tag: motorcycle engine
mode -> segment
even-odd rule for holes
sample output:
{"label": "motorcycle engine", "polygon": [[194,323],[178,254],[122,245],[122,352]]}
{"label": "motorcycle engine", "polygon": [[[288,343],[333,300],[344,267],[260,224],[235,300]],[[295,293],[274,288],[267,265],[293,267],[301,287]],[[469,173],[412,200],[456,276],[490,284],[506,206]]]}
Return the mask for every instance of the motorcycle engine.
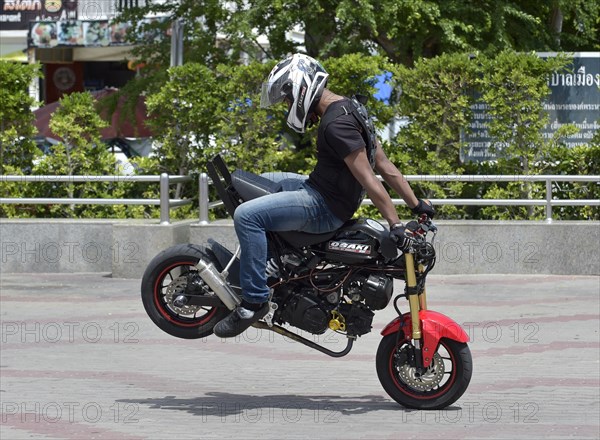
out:
{"label": "motorcycle engine", "polygon": [[322,334],[327,330],[332,319],[332,313],[336,308],[342,316],[347,334],[358,336],[370,332],[373,314],[372,310],[377,310],[385,308],[391,299],[393,287],[393,281],[390,277],[371,274],[367,276],[355,275],[350,279],[344,292],[351,301],[341,300],[341,291],[320,294],[314,288],[289,285],[280,287],[276,292],[277,301],[280,307],[276,315],[277,322],[284,322],[313,334]]}
{"label": "motorcycle engine", "polygon": [[393,291],[393,281],[391,277],[372,274],[367,277],[359,275],[354,276],[350,281],[346,293],[356,302],[364,299],[365,304],[372,310],[381,310],[387,306],[391,298]]}
{"label": "motorcycle engine", "polygon": [[308,288],[301,288],[298,292],[294,291],[288,290],[279,316],[279,320],[286,322],[296,327],[314,334],[322,334],[327,330],[330,318],[330,311],[335,307],[324,299],[314,296],[314,289]]}

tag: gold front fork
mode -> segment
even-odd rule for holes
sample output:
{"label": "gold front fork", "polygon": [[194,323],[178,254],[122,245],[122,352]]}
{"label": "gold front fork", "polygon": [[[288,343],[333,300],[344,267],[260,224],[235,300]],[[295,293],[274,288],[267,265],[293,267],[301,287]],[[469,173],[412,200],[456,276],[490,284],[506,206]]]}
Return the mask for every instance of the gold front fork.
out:
{"label": "gold front fork", "polygon": [[421,306],[419,296],[416,291],[417,282],[416,279],[414,261],[414,255],[411,253],[405,253],[406,275],[406,283],[411,317],[412,327],[412,340],[421,340],[421,327],[419,314],[420,306]]}
{"label": "gold front fork", "polygon": [[[423,291],[420,295],[419,293],[419,298],[420,310],[427,310],[426,291],[426,289],[424,285],[423,287]],[[420,264],[418,269],[420,274],[422,274],[423,273],[425,269],[423,265],[421,264]]]}

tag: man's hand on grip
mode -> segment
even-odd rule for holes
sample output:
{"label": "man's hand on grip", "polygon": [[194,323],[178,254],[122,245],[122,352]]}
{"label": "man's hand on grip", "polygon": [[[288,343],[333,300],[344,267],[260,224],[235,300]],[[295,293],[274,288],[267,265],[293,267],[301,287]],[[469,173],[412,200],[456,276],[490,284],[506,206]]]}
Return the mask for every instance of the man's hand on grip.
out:
{"label": "man's hand on grip", "polygon": [[413,239],[410,233],[404,226],[400,224],[396,224],[391,227],[390,232],[390,236],[394,241],[399,249],[404,252],[410,249]]}
{"label": "man's hand on grip", "polygon": [[414,214],[419,215],[425,214],[431,219],[433,219],[435,215],[435,210],[432,205],[428,200],[418,199],[418,205],[413,208],[411,208],[411,210]]}

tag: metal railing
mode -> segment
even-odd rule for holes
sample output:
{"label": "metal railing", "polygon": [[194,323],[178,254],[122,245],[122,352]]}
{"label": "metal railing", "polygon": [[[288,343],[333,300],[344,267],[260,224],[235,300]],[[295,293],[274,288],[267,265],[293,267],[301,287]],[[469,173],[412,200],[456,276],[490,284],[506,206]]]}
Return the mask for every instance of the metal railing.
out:
{"label": "metal railing", "polygon": [[[545,182],[546,192],[546,199],[430,199],[433,205],[491,206],[546,206],[546,223],[552,223],[553,206],[600,206],[600,199],[553,199],[553,182],[594,182],[600,185],[600,175],[515,175],[511,176],[503,175],[405,175],[405,179],[410,182],[504,182]],[[206,173],[201,173],[199,182],[200,224],[209,224],[208,211],[223,204],[221,201],[209,201],[208,190],[210,180]],[[392,199],[394,205],[401,206],[406,204],[402,199]],[[370,199],[364,199],[361,205],[374,205]]]}
{"label": "metal railing", "polygon": [[[192,203],[192,199],[169,199],[169,185],[193,181],[191,176],[172,176],[164,173],[159,176],[60,176],[45,175],[41,176],[0,175],[0,182],[58,182],[77,183],[94,181],[99,182],[133,182],[160,183],[160,199],[129,199],[93,198],[0,198],[0,204],[77,204],[100,205],[160,205],[160,224],[170,224],[170,209]],[[577,175],[526,175],[522,176],[490,175],[406,175],[406,180],[410,182],[524,182],[545,182],[546,198],[540,199],[430,199],[434,205],[491,206],[546,206],[546,222],[552,222],[553,206],[600,206],[600,199],[554,199],[552,182],[593,182],[600,185],[600,175],[583,176]],[[224,204],[221,200],[209,201],[209,180],[207,173],[201,173],[199,180],[199,224],[209,224],[209,211]],[[391,199],[396,206],[406,205],[402,199]],[[370,199],[364,199],[361,205],[374,205]]]}
{"label": "metal railing", "polygon": [[169,193],[169,185],[192,181],[192,177],[188,176],[170,175],[164,173],[160,175],[132,176],[121,175],[111,176],[75,175],[71,176],[63,175],[58,176],[50,175],[25,176],[19,175],[0,175],[0,182],[50,182],[71,183],[94,182],[136,182],[159,183],[159,199],[125,199],[101,198],[0,198],[0,204],[76,204],[99,205],[160,205],[160,224],[170,224],[170,209],[192,203],[192,199],[171,199]]}

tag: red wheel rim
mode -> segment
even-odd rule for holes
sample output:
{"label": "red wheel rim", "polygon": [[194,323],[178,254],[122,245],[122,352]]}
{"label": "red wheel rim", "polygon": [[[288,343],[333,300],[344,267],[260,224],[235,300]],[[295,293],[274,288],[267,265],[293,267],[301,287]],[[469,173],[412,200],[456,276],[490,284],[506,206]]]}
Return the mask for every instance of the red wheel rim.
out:
{"label": "red wheel rim", "polygon": [[154,300],[156,308],[165,319],[179,326],[186,327],[198,327],[209,321],[217,311],[217,307],[212,307],[206,314],[198,318],[185,318],[177,315],[165,308],[166,303],[161,300],[162,294],[162,284],[167,273],[179,266],[195,266],[198,261],[188,261],[186,262],[179,262],[175,263],[163,270],[156,280],[154,287]]}

